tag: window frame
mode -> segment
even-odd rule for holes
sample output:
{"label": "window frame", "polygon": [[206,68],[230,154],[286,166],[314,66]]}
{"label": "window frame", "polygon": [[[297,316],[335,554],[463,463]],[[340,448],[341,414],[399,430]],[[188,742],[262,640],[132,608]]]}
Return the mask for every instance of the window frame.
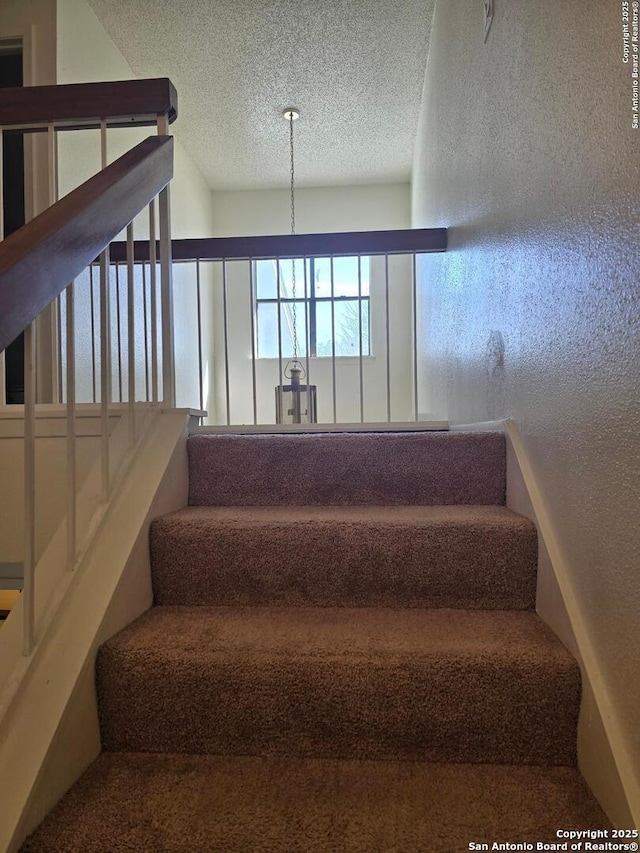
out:
{"label": "window frame", "polygon": [[[317,296],[315,290],[315,261],[326,256],[307,256],[302,258],[290,258],[264,259],[278,261],[277,267],[279,279],[276,284],[278,293],[281,293],[282,279],[281,263],[303,259],[305,269],[305,295],[295,297],[258,297],[258,272],[257,261],[254,261],[254,303],[256,316],[255,327],[255,350],[257,359],[267,359],[271,356],[261,356],[259,350],[259,332],[258,311],[261,304],[270,304],[288,306],[295,304],[303,307],[308,324],[308,342],[305,337],[305,345],[309,344],[308,358],[367,358],[371,356],[371,293],[366,294]],[[337,356],[333,352],[329,355],[317,355],[317,308],[319,303],[335,304],[341,302],[351,302],[356,304],[360,317],[365,317],[361,307],[366,302],[368,314],[368,327],[366,339],[367,348],[362,347],[364,335],[360,334],[361,349],[357,353]],[[309,262],[309,280],[311,284],[310,293],[306,296],[306,267]],[[353,255],[359,259],[360,265],[362,256]],[[359,288],[361,291],[361,279],[359,275]],[[335,350],[335,340],[331,343]]]}

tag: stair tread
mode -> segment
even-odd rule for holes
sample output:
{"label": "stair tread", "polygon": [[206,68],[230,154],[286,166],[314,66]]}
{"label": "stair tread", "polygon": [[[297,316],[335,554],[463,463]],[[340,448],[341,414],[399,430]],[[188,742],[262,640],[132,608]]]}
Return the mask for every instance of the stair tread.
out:
{"label": "stair tread", "polygon": [[259,850],[268,853],[279,851],[365,853],[380,851],[387,853],[451,853],[469,848],[469,842],[518,841],[557,841],[557,828],[610,829],[610,825],[576,770],[564,767],[530,767],[407,762],[228,756],[115,754],[103,753],[25,844],[21,853],[103,853],[105,849],[165,853]]}
{"label": "stair tread", "polygon": [[293,657],[317,657],[337,659],[373,658],[380,660],[409,659],[415,666],[420,662],[441,662],[445,657],[469,658],[498,666],[510,661],[520,661],[525,664],[537,661],[548,667],[576,668],[576,662],[547,626],[536,614],[524,611],[487,611],[373,608],[249,607],[164,606],[153,608],[105,644],[105,648],[120,654],[144,652],[153,657],[170,656],[205,661],[231,656],[243,657],[250,652],[252,658]]}

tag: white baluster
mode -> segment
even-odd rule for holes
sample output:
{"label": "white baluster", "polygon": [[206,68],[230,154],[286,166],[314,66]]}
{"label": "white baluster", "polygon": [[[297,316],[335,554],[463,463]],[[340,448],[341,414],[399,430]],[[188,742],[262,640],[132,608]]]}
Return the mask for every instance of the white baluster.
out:
{"label": "white baluster", "polygon": [[129,443],[132,448],[135,444],[136,436],[136,413],[135,409],[136,387],[135,358],[135,301],[134,276],[135,272],[134,265],[134,226],[131,222],[127,227],[127,320],[128,342],[128,405],[129,427]]}
{"label": "white baluster", "polygon": [[67,558],[69,570],[73,570],[75,566],[77,531],[76,483],[76,385],[75,362],[76,357],[75,348],[75,316],[74,293],[75,285],[72,281],[66,291],[66,421],[67,443]]}
{"label": "white baluster", "polygon": [[36,385],[35,356],[35,323],[31,323],[25,330],[24,335],[24,489],[23,604],[23,654],[28,657],[33,650],[35,639],[35,500],[36,496],[35,467],[36,440],[35,433],[36,424],[35,409]]}

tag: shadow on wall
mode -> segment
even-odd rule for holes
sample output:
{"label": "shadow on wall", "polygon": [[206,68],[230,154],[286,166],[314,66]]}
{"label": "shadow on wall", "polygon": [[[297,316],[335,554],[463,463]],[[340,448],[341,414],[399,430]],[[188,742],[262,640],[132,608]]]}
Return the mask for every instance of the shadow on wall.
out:
{"label": "shadow on wall", "polygon": [[492,331],[487,342],[485,364],[486,362],[487,402],[487,420],[494,420],[500,419],[506,416],[506,396],[507,376],[505,368],[505,345],[501,331]]}

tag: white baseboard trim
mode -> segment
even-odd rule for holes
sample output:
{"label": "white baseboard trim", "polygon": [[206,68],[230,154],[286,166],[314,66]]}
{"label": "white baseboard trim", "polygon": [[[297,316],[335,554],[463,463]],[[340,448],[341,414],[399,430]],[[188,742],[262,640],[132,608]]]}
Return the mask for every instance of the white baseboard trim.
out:
{"label": "white baseboard trim", "polygon": [[448,427],[450,431],[475,432],[505,432],[506,428],[506,421],[504,420],[497,420],[467,424],[452,424]]}
{"label": "white baseboard trim", "polygon": [[390,432],[394,433],[403,432],[448,431],[449,426],[447,421],[439,420],[430,421],[343,423],[281,424],[270,424],[219,426],[214,425],[196,426],[191,430],[191,434],[228,435],[265,435],[321,433]]}
{"label": "white baseboard trim", "polygon": [[627,829],[640,826],[640,777],[630,758],[632,752],[628,747],[615,705],[612,700],[576,595],[568,562],[558,541],[552,521],[516,423],[510,419],[503,422],[507,440],[507,505],[515,511],[530,518],[537,526],[539,537],[539,568],[537,610],[540,616],[548,622],[579,661],[582,670],[583,692],[578,738],[578,759],[581,772],[615,826]]}

